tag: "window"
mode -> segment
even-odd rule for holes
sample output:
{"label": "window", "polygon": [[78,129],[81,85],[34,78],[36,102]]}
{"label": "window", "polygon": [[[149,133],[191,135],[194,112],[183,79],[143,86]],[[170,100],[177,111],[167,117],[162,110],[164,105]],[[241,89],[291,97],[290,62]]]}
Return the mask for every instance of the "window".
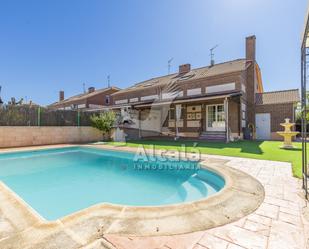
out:
{"label": "window", "polygon": [[105,97],[105,104],[107,104],[107,106],[110,102],[110,96],[108,95],[106,96]]}
{"label": "window", "polygon": [[169,120],[175,120],[175,108],[170,108],[169,113]]}
{"label": "window", "polygon": [[225,121],[225,117],[224,106],[222,105],[218,105],[217,108],[217,122],[221,122]]}
{"label": "window", "polygon": [[185,109],[182,105],[181,112],[180,120],[183,120],[185,115],[184,116]]}
{"label": "window", "polygon": [[[170,108],[169,113],[169,120],[175,120],[176,118],[176,112],[174,107],[172,108]],[[182,105],[181,110],[180,120],[183,120],[185,115],[184,116],[185,109]]]}

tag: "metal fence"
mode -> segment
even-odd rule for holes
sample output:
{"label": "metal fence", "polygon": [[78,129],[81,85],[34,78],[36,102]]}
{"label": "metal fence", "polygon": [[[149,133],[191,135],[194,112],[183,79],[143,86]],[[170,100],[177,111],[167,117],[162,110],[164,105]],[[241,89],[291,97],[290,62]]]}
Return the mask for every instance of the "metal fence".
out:
{"label": "metal fence", "polygon": [[309,18],[307,17],[301,49],[301,101],[302,105],[301,109],[302,121],[302,176],[303,187],[305,194],[306,199],[309,200],[309,188],[308,190],[309,185],[308,156],[308,128],[307,130],[308,122],[307,118],[308,110],[308,100],[307,83],[309,80],[308,70],[309,62],[309,48],[308,44],[309,28]]}
{"label": "metal fence", "polygon": [[91,126],[91,122],[90,117],[96,113],[93,112],[86,112],[78,110],[57,110],[43,107],[33,106],[20,106],[7,105],[0,107],[0,126]]}

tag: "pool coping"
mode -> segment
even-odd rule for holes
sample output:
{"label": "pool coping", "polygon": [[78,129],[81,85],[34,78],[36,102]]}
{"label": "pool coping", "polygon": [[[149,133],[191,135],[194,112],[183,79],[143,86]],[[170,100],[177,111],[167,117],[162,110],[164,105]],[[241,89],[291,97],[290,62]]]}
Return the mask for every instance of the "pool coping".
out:
{"label": "pool coping", "polygon": [[[87,241],[91,241],[101,237],[105,234],[117,234],[135,236],[150,236],[171,235],[195,232],[205,230],[230,223],[239,219],[255,211],[263,201],[265,195],[263,186],[259,181],[243,172],[227,166],[228,160],[209,158],[205,155],[202,155],[201,166],[214,172],[220,175],[225,179],[226,183],[225,187],[217,193],[207,198],[188,203],[177,204],[164,206],[146,207],[136,207],[103,203],[92,206],[59,219],[55,221],[47,221],[43,218],[35,211],[15,193],[7,187],[4,183],[0,182],[0,209],[5,210],[4,214],[15,226],[19,226],[21,232],[30,229],[36,231],[33,236],[43,235],[43,233],[65,228],[71,236],[82,244]],[[131,152],[136,152],[137,148],[124,147],[105,145],[75,145],[61,146],[52,146],[52,148],[63,148],[71,146],[88,147],[92,148]],[[20,150],[11,149],[9,152],[16,152]],[[24,151],[34,150],[31,148],[21,150]],[[195,155],[187,153],[188,158]],[[37,150],[51,147],[41,147]]]}

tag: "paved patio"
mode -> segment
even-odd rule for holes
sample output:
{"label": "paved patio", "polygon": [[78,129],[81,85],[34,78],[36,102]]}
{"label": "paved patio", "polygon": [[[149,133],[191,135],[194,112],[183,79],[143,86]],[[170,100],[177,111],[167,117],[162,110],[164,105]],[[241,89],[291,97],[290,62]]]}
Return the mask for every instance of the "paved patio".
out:
{"label": "paved patio", "polygon": [[264,249],[302,249],[309,248],[309,225],[303,213],[306,209],[306,203],[301,196],[301,180],[292,177],[291,164],[287,163],[236,158],[216,156],[208,156],[213,158],[230,159],[228,165],[241,170],[257,178],[264,185],[266,196],[264,202],[254,213],[236,222],[209,230],[185,235],[147,238],[123,237],[112,235],[103,235],[102,244],[102,248],[106,242],[113,246],[112,248],[123,249],[203,249]]}
{"label": "paved patio", "polygon": [[[36,243],[31,245],[25,244],[22,248],[81,248],[94,249],[98,248],[119,249],[203,249],[233,249],[242,248],[253,249],[257,248],[278,249],[302,249],[309,248],[309,223],[304,217],[309,217],[306,206],[306,202],[302,199],[301,180],[292,177],[291,165],[287,163],[228,157],[216,156],[208,156],[206,157],[217,159],[229,159],[228,166],[241,170],[251,175],[259,180],[264,186],[266,196],[264,202],[256,211],[236,222],[204,231],[182,235],[172,236],[150,237],[132,237],[103,234],[98,230],[91,241],[85,241],[79,236],[70,230],[63,228],[58,224],[52,224],[46,228],[54,231],[48,236],[42,236],[35,226],[30,228],[30,225],[20,218],[19,223],[19,227],[14,226],[4,218],[4,210],[0,210],[0,248],[21,248],[19,242],[36,238]],[[12,206],[12,214],[14,214],[14,206]],[[57,231],[52,227],[57,227]]]}

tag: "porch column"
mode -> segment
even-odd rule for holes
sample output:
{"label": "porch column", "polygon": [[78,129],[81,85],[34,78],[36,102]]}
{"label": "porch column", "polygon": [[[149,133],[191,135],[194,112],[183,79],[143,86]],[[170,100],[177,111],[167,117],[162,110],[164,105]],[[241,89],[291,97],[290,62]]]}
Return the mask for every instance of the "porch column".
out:
{"label": "porch column", "polygon": [[206,114],[207,116],[206,109],[206,105],[207,104],[203,103],[201,109],[201,115],[200,126],[201,124],[200,129],[200,133],[203,133],[203,131],[206,131],[206,118],[207,120]]}
{"label": "porch column", "polygon": [[226,97],[224,101],[224,105],[225,117],[225,121],[226,137],[226,142],[228,143],[230,139],[229,132],[229,111],[228,98]]}
{"label": "porch column", "polygon": [[175,123],[176,133],[175,131],[176,136],[175,139],[178,139],[179,137],[179,132],[178,123],[180,120],[182,110],[182,106],[181,104],[177,104],[176,106],[175,104]]}
{"label": "porch column", "polygon": [[141,111],[139,108],[138,113],[138,126],[139,134],[139,138],[142,138],[141,127]]}
{"label": "porch column", "polygon": [[177,136],[177,126],[176,111],[176,105],[173,105],[174,111],[174,140],[176,140]]}
{"label": "porch column", "polygon": [[242,123],[243,117],[242,104],[241,97],[239,100],[239,136],[241,139],[242,129]]}

